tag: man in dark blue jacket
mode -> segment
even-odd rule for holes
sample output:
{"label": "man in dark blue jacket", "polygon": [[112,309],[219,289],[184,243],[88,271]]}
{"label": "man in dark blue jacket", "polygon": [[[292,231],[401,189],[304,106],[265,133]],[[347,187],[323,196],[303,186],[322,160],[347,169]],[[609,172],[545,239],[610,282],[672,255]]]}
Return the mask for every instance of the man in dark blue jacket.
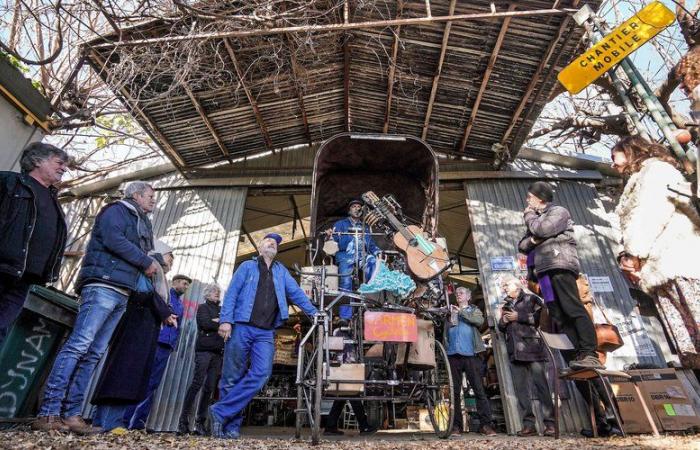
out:
{"label": "man in dark blue jacket", "polygon": [[129,424],[129,429],[144,429],[152,406],[154,394],[160,383],[163,377],[170,355],[177,346],[184,309],[182,301],[182,297],[190,286],[192,282],[190,278],[181,274],[173,276],[172,282],[172,286],[169,293],[169,305],[173,314],[177,316],[177,326],[173,327],[163,327],[161,330],[155,355],[153,360],[149,385],[145,399],[134,408],[127,412],[128,417],[126,419]]}
{"label": "man in dark blue jacket", "polygon": [[318,312],[285,267],[274,259],[282,239],[279,234],[271,233],[265,236],[258,246],[260,256],[242,263],[235,272],[225,296],[221,310],[219,334],[226,340],[219,401],[210,408],[212,423],[212,436],[222,438],[239,438],[244,408],[266,383],[272,371],[274,352],[274,330],[288,318],[288,300],[297,305],[309,316],[315,316]]}
{"label": "man in dark blue jacket", "polygon": [[154,246],[151,223],[147,216],[155,208],[155,193],[150,184],[136,180],[125,187],[124,199],[105,206],[97,215],[76,285],[76,291],[81,295],[81,302],[72,333],[58,354],[46,383],[45,393],[37,420],[32,425],[32,429],[45,431],[56,430],[87,434],[101,431],[86,424],[80,415],[84,396],[96,365],[106,350],[115,328],[124,312],[130,292],[135,289],[140,276],[150,276],[158,270],[158,263],[147,254]]}
{"label": "man in dark blue jacket", "polygon": [[57,190],[55,186],[62,179],[69,158],[66,152],[51,145],[37,142],[28,145],[23,151],[20,159],[21,173],[11,172],[0,172],[0,344],[19,315],[31,284],[43,285],[57,280],[66,239],[66,226],[61,208],[57,200]]}

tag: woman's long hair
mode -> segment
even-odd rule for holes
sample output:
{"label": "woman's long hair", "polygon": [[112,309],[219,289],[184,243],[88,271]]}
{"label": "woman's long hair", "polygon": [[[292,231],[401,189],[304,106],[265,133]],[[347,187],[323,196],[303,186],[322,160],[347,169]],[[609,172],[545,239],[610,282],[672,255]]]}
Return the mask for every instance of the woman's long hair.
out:
{"label": "woman's long hair", "polygon": [[665,147],[659,144],[650,142],[639,136],[628,136],[623,138],[615,145],[611,151],[611,157],[616,152],[623,152],[627,159],[627,164],[623,169],[623,175],[628,176],[640,171],[642,163],[651,158],[656,158],[668,163],[680,171],[680,166],[677,161],[668,151]]}

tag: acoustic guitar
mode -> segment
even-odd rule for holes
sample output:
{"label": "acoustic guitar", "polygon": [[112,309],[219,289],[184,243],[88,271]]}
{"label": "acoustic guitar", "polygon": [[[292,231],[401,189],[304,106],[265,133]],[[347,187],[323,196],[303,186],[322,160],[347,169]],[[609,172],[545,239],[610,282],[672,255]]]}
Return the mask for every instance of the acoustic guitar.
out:
{"label": "acoustic guitar", "polygon": [[447,251],[435,242],[427,239],[422,228],[414,225],[404,225],[395,214],[395,208],[387,198],[379,198],[372,190],[362,194],[363,200],[383,217],[396,232],[393,237],[394,244],[405,254],[408,268],[417,279],[428,280],[437,276],[449,268],[451,264]]}

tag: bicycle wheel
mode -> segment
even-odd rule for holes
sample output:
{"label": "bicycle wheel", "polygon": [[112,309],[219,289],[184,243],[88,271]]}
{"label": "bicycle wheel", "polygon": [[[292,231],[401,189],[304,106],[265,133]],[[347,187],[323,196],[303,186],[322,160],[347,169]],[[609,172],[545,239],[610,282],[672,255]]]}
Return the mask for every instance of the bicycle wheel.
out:
{"label": "bicycle wheel", "polygon": [[449,364],[446,352],[442,344],[436,341],[435,346],[436,366],[432,369],[424,370],[424,379],[425,385],[423,391],[423,398],[427,407],[428,413],[436,435],[440,438],[448,438],[451,434],[454,418],[454,404],[455,400],[453,383]]}

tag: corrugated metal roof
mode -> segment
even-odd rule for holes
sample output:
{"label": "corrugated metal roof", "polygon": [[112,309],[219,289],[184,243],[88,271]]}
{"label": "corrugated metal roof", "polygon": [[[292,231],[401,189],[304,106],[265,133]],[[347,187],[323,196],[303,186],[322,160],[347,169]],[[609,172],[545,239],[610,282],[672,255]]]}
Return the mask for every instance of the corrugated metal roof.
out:
{"label": "corrugated metal roof", "polygon": [[[636,302],[631,298],[625,281],[618,270],[615,259],[616,238],[614,224],[598,198],[595,188],[589,185],[575,182],[559,182],[556,186],[555,202],[568,208],[572,214],[582,269],[588,276],[608,277],[615,292],[597,292],[596,297],[604,306],[611,321],[619,326],[627,344],[608,356],[607,367],[613,369],[622,369],[623,365],[634,362],[665,365],[665,358],[673,359],[657,322],[653,323],[635,311]],[[495,282],[500,272],[491,271],[491,258],[517,255],[517,244],[525,231],[522,216],[527,188],[531,181],[519,180],[484,180],[465,182],[468,209],[473,233],[476,253],[481,271],[481,282],[490,323],[495,323],[503,296]],[[509,433],[518,430],[520,426],[517,404],[510,379],[510,369],[503,338],[500,332],[495,332],[494,347]],[[588,422],[588,413],[575,389],[570,386],[568,390],[575,395],[562,403],[562,429],[577,432]]]}

